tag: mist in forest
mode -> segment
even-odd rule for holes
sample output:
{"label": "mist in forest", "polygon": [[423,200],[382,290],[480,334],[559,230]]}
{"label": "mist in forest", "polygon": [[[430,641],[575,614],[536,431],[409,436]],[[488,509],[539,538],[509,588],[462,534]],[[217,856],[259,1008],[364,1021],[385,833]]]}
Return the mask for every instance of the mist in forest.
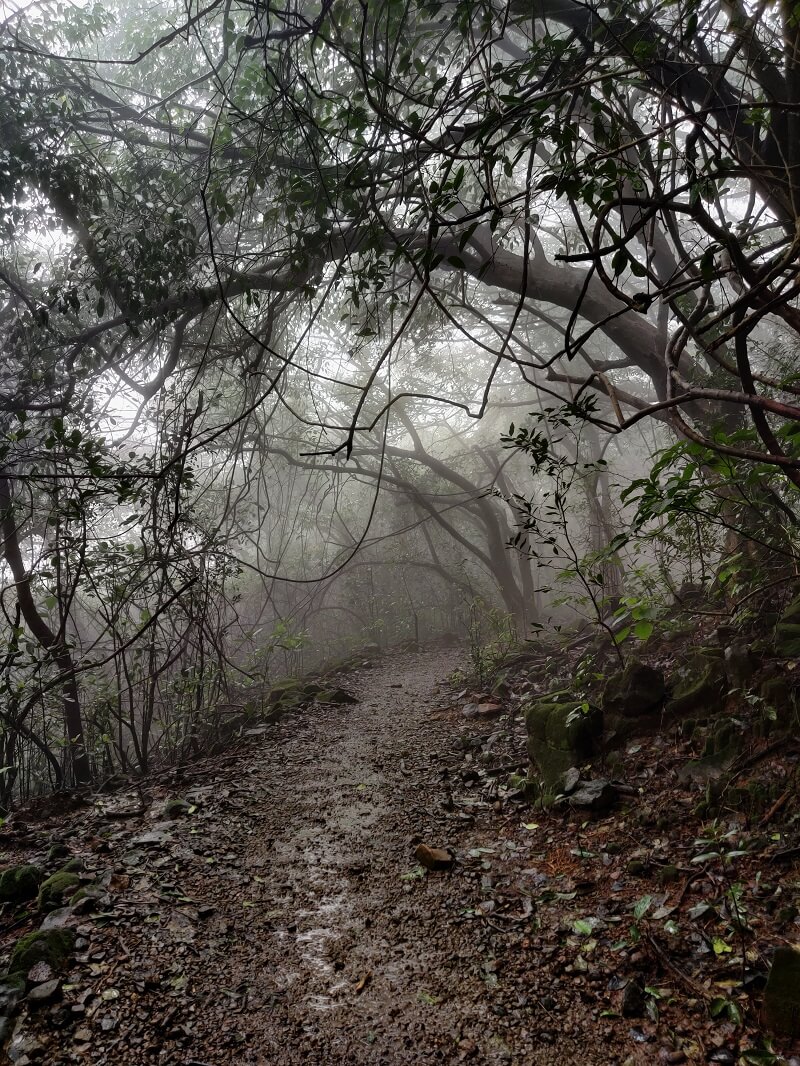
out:
{"label": "mist in forest", "polygon": [[[344,0],[276,5],[25,4],[3,4],[0,46],[0,515],[3,557],[0,632],[0,804],[69,783],[96,782],[197,756],[262,713],[274,683],[363,655],[442,642],[497,656],[592,626],[613,643],[647,640],[659,614],[693,590],[715,588],[734,605],[757,558],[764,583],[795,557],[798,407],[794,112],[763,101],[789,100],[798,72],[780,68],[782,21],[771,4],[756,27],[745,10],[696,4],[687,26],[681,8],[613,10],[603,5],[429,3],[356,7]],[[744,26],[761,44],[737,47]],[[650,34],[627,40],[640,22]]]}

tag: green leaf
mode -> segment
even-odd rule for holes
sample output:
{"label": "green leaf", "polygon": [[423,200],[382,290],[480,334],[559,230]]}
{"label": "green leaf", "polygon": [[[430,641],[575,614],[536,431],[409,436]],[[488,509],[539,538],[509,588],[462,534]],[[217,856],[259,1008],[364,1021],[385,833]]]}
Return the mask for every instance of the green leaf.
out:
{"label": "green leaf", "polygon": [[633,912],[634,919],[638,921],[644,916],[650,907],[652,902],[652,895],[645,895],[638,900],[634,907]]}

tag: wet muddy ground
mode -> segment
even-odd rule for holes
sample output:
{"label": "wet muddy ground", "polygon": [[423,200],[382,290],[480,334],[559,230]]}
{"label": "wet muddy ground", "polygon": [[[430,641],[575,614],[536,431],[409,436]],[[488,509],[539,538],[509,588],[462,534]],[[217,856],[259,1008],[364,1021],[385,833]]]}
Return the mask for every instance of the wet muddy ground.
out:
{"label": "wet muddy ground", "polygon": [[[380,661],[340,679],[361,701],[351,706],[315,705],[265,729],[241,748],[147,783],[147,790],[100,797],[87,809],[8,823],[3,842],[6,861],[39,861],[54,839],[79,858],[95,897],[62,914],[80,938],[59,998],[42,1006],[22,1005],[9,1050],[18,1063],[200,1066],[326,1064],[508,1063],[529,1066],[614,1066],[705,1061],[734,1031],[718,1022],[708,1042],[708,1011],[639,945],[612,943],[626,933],[640,887],[625,877],[620,852],[633,839],[625,823],[536,813],[492,783],[492,763],[525,764],[524,733],[517,710],[489,721],[467,720],[445,681],[459,663],[455,652],[410,654]],[[428,873],[413,858],[418,843],[452,849],[456,861],[452,871]],[[657,990],[647,1009],[628,1013],[622,1001],[632,973]],[[469,747],[478,742],[483,769],[473,774]],[[180,817],[166,817],[175,796],[188,802]],[[4,938],[7,944],[27,929],[22,925]]]}

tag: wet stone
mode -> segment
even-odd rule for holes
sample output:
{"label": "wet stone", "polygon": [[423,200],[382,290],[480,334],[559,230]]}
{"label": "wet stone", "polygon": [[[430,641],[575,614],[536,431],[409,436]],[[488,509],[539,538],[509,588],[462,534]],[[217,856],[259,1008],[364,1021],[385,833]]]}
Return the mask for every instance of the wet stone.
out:
{"label": "wet stone", "polygon": [[61,996],[61,981],[55,978],[38,985],[30,991],[27,997],[27,1002],[33,1006],[41,1006],[53,1002]]}

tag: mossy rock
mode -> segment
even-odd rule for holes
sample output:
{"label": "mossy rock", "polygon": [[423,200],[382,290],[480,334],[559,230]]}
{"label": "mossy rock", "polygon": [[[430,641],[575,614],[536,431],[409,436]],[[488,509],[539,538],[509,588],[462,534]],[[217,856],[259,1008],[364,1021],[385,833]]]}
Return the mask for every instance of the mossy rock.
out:
{"label": "mossy rock", "polygon": [[672,687],[672,697],[666,705],[666,713],[669,718],[700,717],[708,717],[720,712],[724,707],[727,690],[727,681],[724,666],[723,654],[721,650],[718,654],[697,653],[681,671]]}
{"label": "mossy rock", "polygon": [[80,885],[80,878],[76,873],[65,870],[61,870],[45,880],[40,886],[38,897],[38,905],[41,912],[53,909],[60,905],[63,898],[69,894]]}
{"label": "mossy rock", "polygon": [[565,771],[588,761],[596,753],[602,734],[602,712],[596,707],[582,708],[582,701],[576,699],[574,693],[559,691],[536,700],[528,706],[525,715],[528,738],[528,751],[531,761],[538,768],[546,793],[558,787]]}
{"label": "mossy rock", "polygon": [[726,676],[729,687],[744,692],[749,692],[756,668],[756,660],[751,651],[750,645],[742,640],[735,640],[725,648],[724,657]]}
{"label": "mossy rock", "polygon": [[37,866],[29,864],[8,868],[0,876],[0,902],[23,903],[36,897],[40,887],[46,876],[45,872]]}
{"label": "mossy rock", "polygon": [[47,863],[50,864],[62,859],[69,857],[71,853],[70,848],[65,844],[61,842],[55,842],[48,850],[46,858]]}
{"label": "mossy rock", "polygon": [[346,705],[358,703],[358,699],[342,688],[328,688],[317,691],[314,697],[318,702],[339,705]]}
{"label": "mossy rock", "polygon": [[790,947],[781,947],[776,949],[764,995],[764,1019],[768,1028],[775,1033],[792,1038],[800,1036],[800,951]]}
{"label": "mossy rock", "polygon": [[104,889],[99,885],[93,884],[88,884],[80,887],[70,898],[69,905],[73,906],[82,900],[87,899],[97,900],[102,898],[106,893]]}
{"label": "mossy rock", "polygon": [[763,680],[759,687],[759,694],[763,699],[766,706],[764,714],[766,728],[764,732],[770,732],[773,726],[780,728],[790,728],[797,724],[797,704],[795,692],[789,680],[786,676],[779,674]]}
{"label": "mossy rock", "polygon": [[68,928],[56,928],[43,931],[35,931],[27,934],[18,940],[12,953],[8,971],[10,975],[27,973],[36,963],[46,962],[56,971],[62,969],[74,947],[75,931]]}
{"label": "mossy rock", "polygon": [[319,683],[297,678],[286,678],[271,685],[268,698],[268,702],[272,708],[279,707],[286,709],[299,706],[316,698],[325,689]]}
{"label": "mossy rock", "polygon": [[675,865],[670,864],[663,867],[658,871],[657,878],[658,883],[662,886],[677,881],[680,877],[680,872]]}
{"label": "mossy rock", "polygon": [[612,675],[607,681],[602,698],[603,714],[633,718],[659,711],[666,693],[665,681],[663,672],[636,659],[630,659],[622,670]]}
{"label": "mossy rock", "polygon": [[714,760],[715,765],[723,766],[732,761],[740,753],[742,745],[742,737],[738,729],[730,721],[722,721],[717,723],[707,737],[703,753],[703,760]]}
{"label": "mossy rock", "polygon": [[272,705],[287,701],[292,701],[299,698],[302,684],[301,679],[290,677],[271,684],[267,701]]}
{"label": "mossy rock", "polygon": [[178,797],[170,797],[165,803],[163,813],[165,818],[172,820],[176,820],[185,816],[189,813],[191,806],[186,799]]}
{"label": "mossy rock", "polygon": [[25,992],[27,985],[24,973],[7,973],[0,978],[0,1016],[7,1016]]}

